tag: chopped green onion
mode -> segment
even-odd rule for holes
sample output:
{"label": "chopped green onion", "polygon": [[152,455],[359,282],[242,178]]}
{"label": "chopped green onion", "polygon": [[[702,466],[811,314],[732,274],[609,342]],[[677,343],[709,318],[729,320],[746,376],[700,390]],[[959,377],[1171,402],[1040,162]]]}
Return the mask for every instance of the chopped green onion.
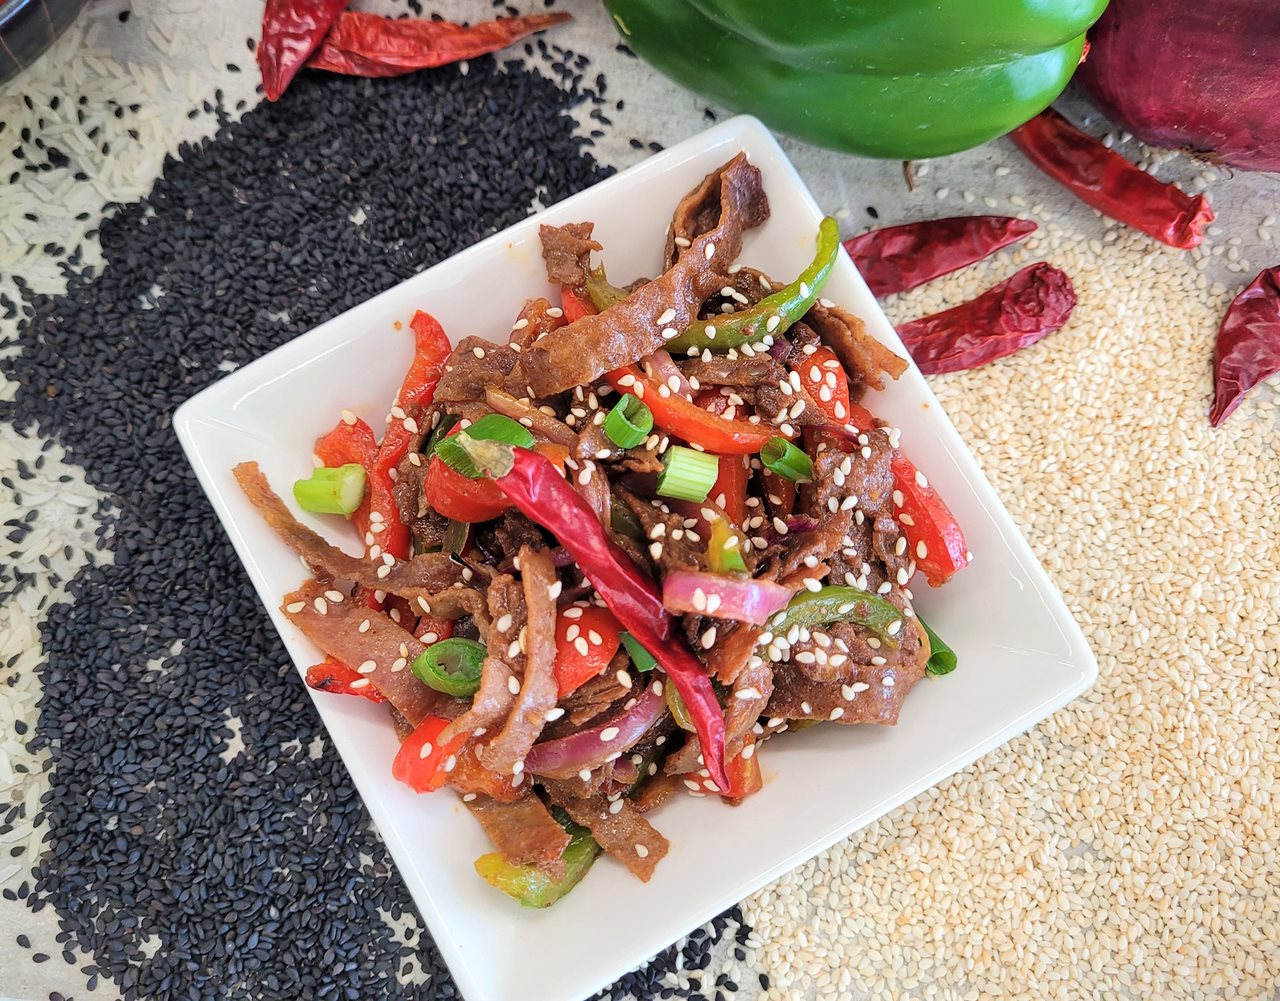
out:
{"label": "chopped green onion", "polygon": [[633,663],[638,671],[642,673],[651,671],[656,664],[655,658],[628,632],[622,631],[619,635],[621,641],[630,656]]}
{"label": "chopped green onion", "polygon": [[958,662],[957,654],[921,619],[917,619],[925,631],[930,642],[931,653],[926,666],[927,674],[938,676],[942,676],[950,673],[955,670]]}
{"label": "chopped green onion", "polygon": [[494,441],[524,448],[533,448],[535,439],[528,429],[508,417],[496,414],[488,414],[471,424],[456,436],[443,438],[436,444],[435,452],[445,464],[468,478],[479,479],[483,476],[456,438],[465,435],[474,441]]}
{"label": "chopped green onion", "polygon": [[634,448],[646,439],[653,427],[653,416],[648,407],[638,398],[629,394],[624,394],[608,414],[603,425],[606,434],[612,442],[622,448]]}
{"label": "chopped green onion", "polygon": [[412,673],[422,682],[435,690],[454,697],[463,698],[473,695],[479,688],[481,671],[487,651],[481,643],[469,639],[454,637],[433,644],[416,657],[411,666]]}
{"label": "chopped green onion", "polygon": [[741,549],[742,535],[725,517],[716,517],[711,523],[708,536],[707,553],[708,568],[714,573],[746,573],[746,568]]}
{"label": "chopped green onion", "polygon": [[706,499],[718,476],[719,470],[719,461],[716,455],[681,446],[671,446],[663,457],[663,469],[658,478],[657,493],[662,496],[691,501],[700,503]]}
{"label": "chopped green onion", "polygon": [[366,479],[365,469],[359,463],[351,463],[338,467],[321,467],[314,469],[311,478],[296,481],[293,488],[295,500],[303,510],[313,513],[338,514],[349,516],[359,507],[364,498]]}
{"label": "chopped green onion", "polygon": [[812,480],[813,470],[811,459],[801,450],[785,438],[775,436],[768,441],[760,452],[761,461],[768,470],[793,482],[808,481]]}
{"label": "chopped green onion", "polygon": [[444,414],[439,422],[427,438],[421,454],[424,462],[428,462],[433,455],[440,441],[444,439],[458,422],[459,416],[451,414]]}

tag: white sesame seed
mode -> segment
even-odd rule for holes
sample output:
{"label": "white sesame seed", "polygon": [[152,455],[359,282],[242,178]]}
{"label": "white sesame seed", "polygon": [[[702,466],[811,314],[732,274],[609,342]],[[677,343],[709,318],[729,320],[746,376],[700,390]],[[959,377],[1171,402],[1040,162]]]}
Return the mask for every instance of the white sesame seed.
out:
{"label": "white sesame seed", "polygon": [[518,695],[520,691],[520,681],[513,675],[508,677],[507,685],[509,692],[513,695]]}
{"label": "white sesame seed", "polygon": [[303,601],[296,601],[288,604],[286,607],[287,612],[295,614],[302,611],[306,607],[306,603]]}
{"label": "white sesame seed", "polygon": [[708,242],[705,247],[704,254],[707,261],[711,260],[714,256],[716,247],[714,242]]}
{"label": "white sesame seed", "polygon": [[620,731],[618,727],[614,726],[610,726],[599,732],[599,740],[606,743],[616,739]]}

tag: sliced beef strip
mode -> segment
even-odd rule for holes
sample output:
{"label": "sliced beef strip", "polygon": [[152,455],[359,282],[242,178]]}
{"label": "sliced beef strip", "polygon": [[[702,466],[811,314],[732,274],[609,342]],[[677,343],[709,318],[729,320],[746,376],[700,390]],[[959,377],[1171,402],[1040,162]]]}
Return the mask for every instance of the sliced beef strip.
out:
{"label": "sliced beef strip", "polygon": [[760,224],[768,217],[768,204],[764,194],[759,171],[740,154],[711,175],[709,183],[717,208],[717,224],[694,239],[691,250],[661,276],[637,289],[624,300],[598,314],[587,315],[533,343],[521,354],[521,381],[531,386],[535,396],[547,396],[593,382],[611,370],[633,363],[663,346],[662,330],[669,326],[680,330],[694,320],[702,303],[724,285],[725,272],[740,251],[743,231]]}
{"label": "sliced beef strip", "polygon": [[540,297],[527,300],[513,325],[509,342],[515,350],[522,351],[530,343],[544,336],[551,331],[565,325],[563,310],[544,298]]}
{"label": "sliced beef strip", "polygon": [[[787,534],[779,545],[771,548],[756,575],[769,580],[779,580],[796,575],[814,577],[817,572],[817,565],[826,561],[839,549],[854,521],[854,511],[840,506],[856,487],[857,480],[840,472],[845,455],[827,448],[813,456],[814,478],[802,495],[806,501],[805,512],[817,522],[815,529]],[[830,502],[834,499],[838,510],[830,511]],[[806,560],[812,561],[813,566],[806,564]]]}
{"label": "sliced beef strip", "polygon": [[[510,574],[501,574],[492,581],[486,594],[488,614],[493,625],[486,647],[487,652],[482,668],[479,690],[473,696],[472,707],[442,732],[438,742],[447,743],[458,734],[481,729],[492,730],[505,720],[515,698],[509,687],[511,678],[519,679],[523,673],[524,656],[512,645],[525,623],[526,611],[523,590]],[[506,631],[499,631],[496,624],[507,615],[511,615],[511,625]]]}
{"label": "sliced beef strip", "polygon": [[697,357],[679,363],[679,367],[686,378],[694,377],[703,388],[715,386],[741,387],[748,389],[774,383],[786,378],[786,370],[766,352],[748,357],[740,355],[732,359],[726,355],[714,355],[708,360]]}
{"label": "sliced beef strip", "polygon": [[[733,160],[707,175],[681,199],[674,212],[668,231],[664,254],[664,270],[669,270],[683,257],[692,252],[698,239],[723,223],[725,200],[725,173],[742,165],[748,166],[745,154],[740,152]],[[768,216],[768,205],[761,186],[758,195],[752,195],[759,200],[760,206],[756,211],[763,211],[759,220],[748,224],[748,228],[764,221]],[[723,284],[733,284],[727,267],[722,272],[731,279]],[[754,181],[759,185],[759,175],[757,170]]]}
{"label": "sliced beef strip", "polygon": [[[767,705],[773,692],[773,667],[758,657],[749,662],[739,673],[725,702],[726,760],[732,760],[741,750],[747,737]],[[664,764],[664,773],[671,775],[703,772],[703,779],[707,778],[703,768],[700,745],[696,735],[690,734],[684,746],[670,756]],[[715,791],[713,782],[705,791]]]}
{"label": "sliced beef strip", "polygon": [[[858,674],[873,670],[872,659],[883,658],[886,665],[895,665],[904,659],[911,661],[916,655],[916,647],[908,640],[904,646],[889,646],[869,632],[850,622],[838,622],[810,631],[810,638],[791,645],[789,652],[789,669],[795,669],[812,681],[824,683],[857,681]],[[907,604],[898,591],[883,597],[904,610]],[[828,642],[820,643],[814,637],[814,633],[826,637]],[[904,621],[909,617],[904,613]]]}
{"label": "sliced beef strip", "polygon": [[332,589],[314,580],[284,597],[281,610],[300,631],[328,655],[361,672],[375,689],[382,694],[411,725],[415,726],[430,713],[438,700],[436,693],[417,679],[407,667],[426,647],[412,634],[391,620],[387,615],[348,598],[332,601]]}
{"label": "sliced beef strip", "polygon": [[[484,401],[486,388],[505,385],[520,356],[519,352],[509,344],[500,345],[479,337],[469,336],[461,340],[445,364],[443,372],[435,390],[434,401],[440,404],[473,403]],[[453,412],[458,412],[455,407],[447,407]]]}
{"label": "sliced beef strip", "polygon": [[884,649],[880,652],[888,662],[883,665],[859,665],[845,682],[822,683],[809,680],[794,663],[775,664],[775,687],[766,711],[770,718],[832,720],[832,711],[839,710],[833,721],[843,724],[876,723],[891,725],[896,723],[903,701],[910,690],[924,675],[929,652],[927,639],[916,618],[905,618],[902,633],[902,641],[897,650]]}
{"label": "sliced beef strip", "polygon": [[[644,529],[646,551],[649,557],[659,567],[662,576],[684,570],[705,570],[704,550],[705,540],[695,540],[690,537],[681,516],[672,512],[665,512],[658,506],[624,487],[619,487],[617,492],[641,523]],[[661,547],[655,559],[653,547],[659,543]]]}
{"label": "sliced beef strip", "polygon": [[248,462],[235,466],[234,475],[245,494],[283,541],[298,553],[318,577],[333,580],[349,580],[369,589],[401,595],[413,603],[423,600],[433,602],[442,592],[464,583],[463,568],[441,553],[422,554],[390,566],[379,562],[351,556],[331,545],[296,519],[269,485],[256,463]]}
{"label": "sliced beef strip", "polygon": [[498,519],[479,528],[477,537],[485,539],[481,547],[497,556],[496,563],[503,563],[514,559],[525,545],[541,549],[547,546],[547,536],[540,527],[518,511],[510,509]]}
{"label": "sliced beef strip", "polygon": [[557,705],[557,684],[553,669],[556,652],[556,605],[550,588],[557,583],[556,570],[546,549],[525,547],[519,552],[525,610],[525,622],[522,628],[504,635],[516,637],[523,652],[523,676],[520,688],[502,729],[479,753],[483,764],[502,775],[512,774],[517,765],[521,765],[545,726],[547,713]]}
{"label": "sliced beef strip", "polygon": [[501,857],[511,865],[534,865],[556,880],[564,874],[563,853],[569,842],[569,836],[537,796],[530,793],[512,802],[502,803],[485,796],[477,796],[466,804],[471,813],[480,823]]}
{"label": "sliced beef strip", "polygon": [[602,245],[591,238],[594,226],[590,221],[557,226],[541,225],[539,233],[548,280],[553,283],[578,288],[583,285],[590,270],[590,253],[602,251]]}
{"label": "sliced beef strip", "polygon": [[828,307],[817,302],[804,317],[804,322],[815,330],[824,344],[831,348],[844,367],[853,389],[859,384],[878,390],[884,388],[883,375],[896,379],[907,369],[907,362],[873,337],[860,318],[838,307]]}
{"label": "sliced beef strip", "polygon": [[427,464],[421,460],[420,452],[424,441],[431,432],[433,419],[438,420],[436,408],[413,407],[407,414],[417,425],[419,429],[410,439],[405,456],[397,468],[397,478],[391,492],[402,522],[410,528],[421,513],[422,484],[425,479]]}
{"label": "sliced beef strip", "polygon": [[493,386],[485,389],[485,401],[494,412],[515,420],[528,428],[537,437],[574,449],[578,443],[579,435],[565,423],[543,411],[526,397],[517,397]]}
{"label": "sliced beef strip", "polygon": [[[669,842],[625,799],[618,799],[612,805],[606,797],[598,794],[586,799],[569,798],[559,799],[553,795],[553,801],[564,809],[575,822],[587,828],[606,853],[620,861],[629,871],[645,882],[649,880],[656,865],[669,851]],[[616,813],[610,808],[621,804]]]}

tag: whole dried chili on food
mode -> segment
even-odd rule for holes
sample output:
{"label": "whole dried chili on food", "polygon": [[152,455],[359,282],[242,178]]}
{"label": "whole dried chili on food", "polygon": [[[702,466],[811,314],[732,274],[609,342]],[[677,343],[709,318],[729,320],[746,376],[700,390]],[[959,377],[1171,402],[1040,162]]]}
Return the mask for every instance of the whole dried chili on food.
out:
{"label": "whole dried chili on food", "polygon": [[494,441],[465,438],[461,443],[476,467],[502,489],[522,513],[551,532],[568,551],[624,629],[652,653],[681,696],[696,727],[707,770],[721,791],[730,787],[725,768],[725,724],[722,709],[705,668],[689,648],[664,607],[659,589],[607,535],[587,502],[574,490],[550,461],[536,452]]}
{"label": "whole dried chili on food", "polygon": [[1215,217],[1204,195],[1190,196],[1175,185],[1163,183],[1074,126],[1050,108],[1008,134],[1011,139],[1033,164],[1098,211],[1173,247],[1187,250],[1200,244],[1206,227]]}
{"label": "whole dried chili on food", "polygon": [[1077,301],[1070,278],[1063,271],[1043,262],[1026,267],[974,299],[948,310],[901,325],[896,330],[923,373],[932,374],[962,371],[1005,357],[1059,329],[1069,318]]}
{"label": "whole dried chili on food", "polygon": [[262,35],[256,54],[261,71],[265,97],[272,101],[278,100],[293,78],[320,44],[331,27],[347,5],[348,0],[267,0],[263,14]]}
{"label": "whole dried chili on food", "polygon": [[1001,249],[1026,237],[1038,228],[1034,221],[1012,217],[984,215],[930,220],[873,230],[844,241],[844,245],[871,291],[877,297],[903,292],[982,260]]}
{"label": "whole dried chili on food", "polygon": [[341,14],[307,63],[308,67],[350,75],[373,77],[397,76],[417,70],[437,67],[497,51],[531,34],[571,19],[569,13],[551,13],[498,19],[469,26],[450,22],[415,19],[394,19],[361,12],[348,11]]}
{"label": "whole dried chili on food", "polygon": [[1216,427],[1226,420],[1252,388],[1262,381],[1280,372],[1280,266],[1264,270],[1234,299],[1221,324],[1215,347],[1215,396],[1210,415],[1211,424]]}

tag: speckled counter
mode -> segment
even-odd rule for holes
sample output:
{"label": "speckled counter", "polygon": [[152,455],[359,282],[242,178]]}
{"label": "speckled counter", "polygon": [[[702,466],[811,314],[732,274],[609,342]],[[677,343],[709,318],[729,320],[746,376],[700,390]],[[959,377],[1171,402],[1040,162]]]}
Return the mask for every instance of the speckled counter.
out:
{"label": "speckled counter", "polygon": [[[560,1],[578,20],[510,54],[394,81],[304,76],[277,106],[259,107],[250,38],[258,36],[259,5],[100,0],[42,63],[0,91],[0,592],[0,996],[20,998],[449,998],[457,995],[288,660],[187,468],[168,423],[173,407],[229,370],[497,229],[723,117],[625,53],[597,3]],[[1081,301],[1069,325],[1030,350],[981,370],[933,379],[934,388],[1084,628],[1101,664],[1096,688],[1040,726],[770,886],[617,983],[607,996],[621,998],[1265,998],[1280,986],[1280,750],[1280,438],[1275,388],[1260,391],[1218,432],[1207,425],[1213,333],[1226,303],[1259,268],[1278,263],[1275,182],[1140,148],[1113,136],[1128,155],[1211,195],[1219,219],[1203,249],[1181,254],[1099,218],[1025,165],[1006,141],[917,167],[918,188],[907,190],[898,164],[856,160],[788,143],[798,167],[848,235],[873,224],[983,211],[1031,215],[1042,228],[1019,248],[885,304],[900,321],[964,300],[1031,260],[1049,260],[1071,274]],[[428,9],[477,19],[488,5],[455,0]]]}

